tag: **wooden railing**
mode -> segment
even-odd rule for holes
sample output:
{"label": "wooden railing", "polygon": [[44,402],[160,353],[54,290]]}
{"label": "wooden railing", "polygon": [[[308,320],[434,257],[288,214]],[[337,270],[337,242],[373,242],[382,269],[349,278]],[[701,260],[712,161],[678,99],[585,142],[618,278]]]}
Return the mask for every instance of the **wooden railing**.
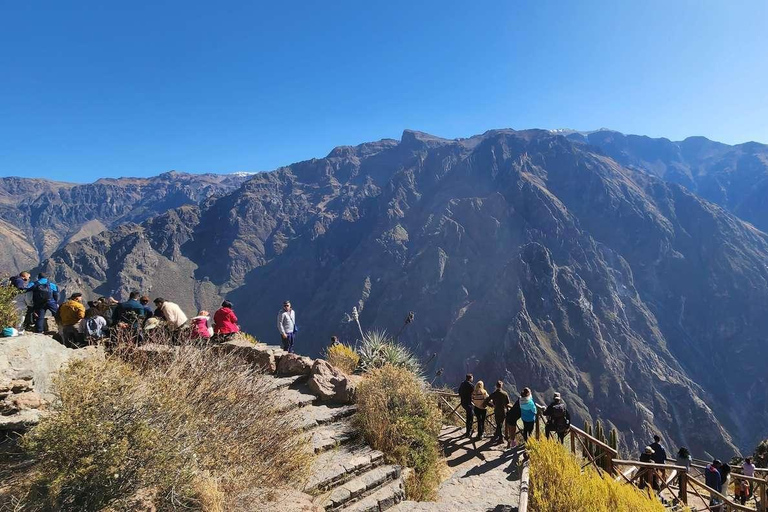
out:
{"label": "wooden railing", "polygon": [[[757,469],[765,476],[757,477],[750,477],[731,471],[731,480],[735,481],[744,480],[749,482],[756,509],[736,502],[727,496],[728,488],[719,493],[708,487],[692,474],[693,470],[705,471],[707,462],[694,458],[690,470],[675,464],[661,464],[619,459],[617,450],[609,445],[575,426],[571,424],[566,434],[570,450],[575,456],[585,460],[582,469],[591,466],[601,475],[648,490],[650,496],[652,490],[659,494],[667,492],[684,505],[691,506],[692,512],[710,511],[715,512],[767,512],[768,497],[768,469]],[[461,408],[458,394],[441,390],[432,390],[444,410],[450,416],[454,416],[464,424],[465,416],[457,411]],[[518,512],[528,512],[529,488],[528,466],[526,461],[522,468]],[[533,434],[538,440],[543,435],[542,422],[545,405],[537,404],[537,414]],[[485,419],[490,428],[496,428],[492,413]],[[709,505],[711,497],[721,500],[719,504]]]}

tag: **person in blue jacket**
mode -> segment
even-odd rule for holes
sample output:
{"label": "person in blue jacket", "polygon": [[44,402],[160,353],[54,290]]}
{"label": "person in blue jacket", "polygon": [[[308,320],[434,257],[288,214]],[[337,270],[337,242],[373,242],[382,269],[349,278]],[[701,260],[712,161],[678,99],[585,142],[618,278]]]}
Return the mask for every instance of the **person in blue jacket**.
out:
{"label": "person in blue jacket", "polygon": [[529,436],[531,435],[534,429],[537,411],[537,408],[532,396],[530,389],[526,387],[522,391],[519,400],[521,416],[524,425],[523,432],[523,437],[524,441],[527,441]]}
{"label": "person in blue jacket", "polygon": [[58,310],[59,290],[56,284],[48,280],[46,274],[40,273],[37,280],[29,285],[29,289],[32,294],[32,301],[34,313],[37,317],[35,328],[35,332],[40,333],[44,333],[46,311],[50,311],[54,316]]}

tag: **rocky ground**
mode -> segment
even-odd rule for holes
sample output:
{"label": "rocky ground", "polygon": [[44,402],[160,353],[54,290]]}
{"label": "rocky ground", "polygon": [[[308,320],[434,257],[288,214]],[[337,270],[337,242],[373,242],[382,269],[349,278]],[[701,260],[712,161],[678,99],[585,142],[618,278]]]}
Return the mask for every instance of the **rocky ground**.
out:
{"label": "rocky ground", "polygon": [[[238,340],[218,346],[221,351],[236,352],[255,365],[264,368],[280,393],[282,409],[300,410],[301,428],[315,457],[306,480],[292,483],[300,488],[291,491],[289,501],[283,491],[274,493],[275,502],[264,503],[263,493],[258,502],[243,496],[237,509],[244,510],[319,511],[376,512],[391,509],[399,511],[429,511],[460,510],[465,511],[514,510],[519,492],[519,451],[506,451],[490,445],[487,438],[479,442],[460,439],[460,428],[445,426],[440,437],[446,457],[446,479],[440,486],[438,502],[420,503],[404,501],[405,469],[387,462],[383,453],[368,446],[358,437],[352,422],[355,411],[353,400],[358,377],[345,375],[325,361],[287,353],[278,347]],[[103,357],[103,351],[94,347],[76,350],[66,348],[46,335],[25,335],[0,341],[0,427],[8,432],[21,432],[33,426],[47,413],[49,404],[54,400],[53,378],[67,362],[86,357]],[[27,462],[15,448],[12,434],[0,447],[6,472],[23,469]],[[149,356],[161,358],[173,348],[149,345],[142,348]]]}
{"label": "rocky ground", "polygon": [[405,500],[392,510],[399,512],[488,512],[516,511],[520,489],[520,474],[522,466],[522,451],[519,447],[508,451],[500,445],[491,445],[489,436],[479,440],[470,440],[462,437],[464,428],[452,426],[444,426],[441,432],[440,439],[446,459],[449,476],[441,484],[438,491],[438,500],[433,503],[419,503]]}

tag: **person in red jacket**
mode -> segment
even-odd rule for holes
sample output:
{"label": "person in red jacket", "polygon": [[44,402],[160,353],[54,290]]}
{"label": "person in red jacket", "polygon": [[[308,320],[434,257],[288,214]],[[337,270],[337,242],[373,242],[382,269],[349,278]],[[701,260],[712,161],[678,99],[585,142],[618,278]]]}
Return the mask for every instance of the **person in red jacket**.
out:
{"label": "person in red jacket", "polygon": [[214,334],[217,339],[223,341],[232,337],[239,332],[238,320],[232,308],[232,303],[225,300],[222,304],[220,309],[217,310],[214,315]]}

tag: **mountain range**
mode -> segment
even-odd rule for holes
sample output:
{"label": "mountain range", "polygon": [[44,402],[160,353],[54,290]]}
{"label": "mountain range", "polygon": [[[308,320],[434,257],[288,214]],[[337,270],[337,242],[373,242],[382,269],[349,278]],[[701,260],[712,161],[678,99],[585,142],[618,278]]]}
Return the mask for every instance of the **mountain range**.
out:
{"label": "mountain range", "polygon": [[[578,421],[600,419],[621,431],[624,447],[642,447],[654,432],[663,432],[670,444],[690,446],[696,455],[712,454],[727,458],[735,451],[751,449],[766,433],[768,402],[766,338],[768,322],[768,235],[759,229],[768,218],[759,195],[768,174],[765,145],[728,146],[696,138],[677,143],[604,131],[594,133],[494,130],[471,138],[450,140],[408,130],[399,139],[336,148],[328,155],[256,175],[241,184],[213,182],[210,194],[192,197],[166,208],[160,199],[109,217],[110,229],[73,241],[34,245],[38,255],[52,254],[40,265],[68,290],[123,297],[134,288],[177,302],[187,310],[213,309],[224,296],[233,301],[244,328],[266,342],[277,342],[276,315],[281,302],[290,298],[298,312],[298,351],[319,355],[332,334],[354,343],[356,327],[349,319],[354,305],[364,328],[399,330],[409,310],[417,316],[399,338],[427,361],[428,375],[443,367],[442,382],[456,385],[468,370],[490,384],[501,377],[513,391],[529,385],[541,402],[560,390]],[[40,190],[60,186],[40,181]]]}
{"label": "mountain range", "polygon": [[239,173],[234,175],[190,174],[171,171],[152,178],[134,178],[102,179],[90,184],[63,183],[46,180],[11,177],[0,178],[0,243],[5,249],[0,256],[0,269],[16,271],[36,265],[60,247],[129,221],[141,221],[173,208],[197,203],[214,194],[224,194],[237,188],[249,176]]}

